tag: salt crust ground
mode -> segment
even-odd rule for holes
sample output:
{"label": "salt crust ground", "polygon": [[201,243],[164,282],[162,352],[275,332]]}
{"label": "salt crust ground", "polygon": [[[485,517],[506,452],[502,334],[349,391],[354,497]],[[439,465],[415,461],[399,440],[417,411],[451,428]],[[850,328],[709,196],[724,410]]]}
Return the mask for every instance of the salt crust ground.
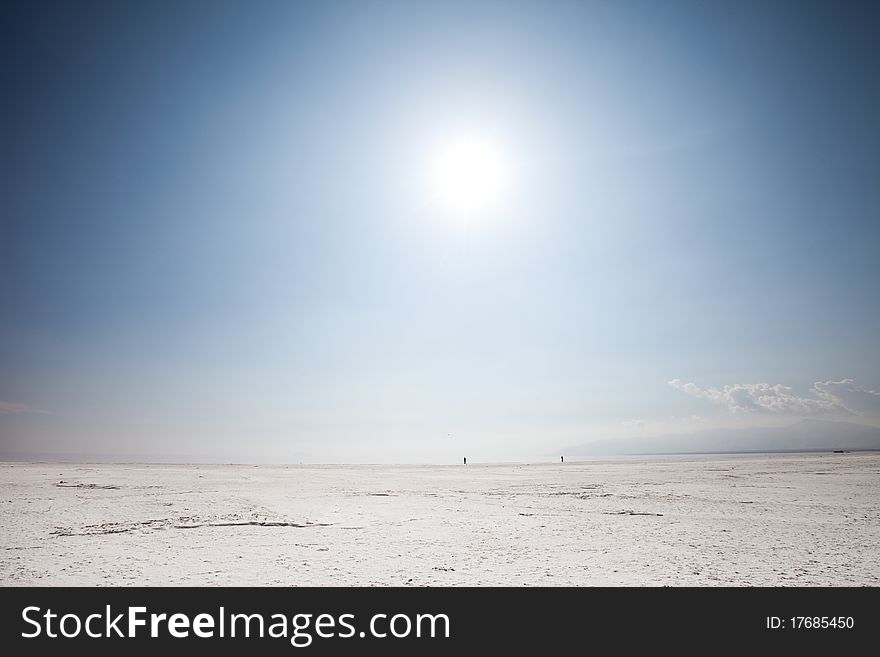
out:
{"label": "salt crust ground", "polygon": [[411,586],[634,585],[782,585],[801,586],[880,585],[880,453],[706,457],[548,464],[441,466],[304,466],[68,464],[0,463],[0,585],[407,585]]}

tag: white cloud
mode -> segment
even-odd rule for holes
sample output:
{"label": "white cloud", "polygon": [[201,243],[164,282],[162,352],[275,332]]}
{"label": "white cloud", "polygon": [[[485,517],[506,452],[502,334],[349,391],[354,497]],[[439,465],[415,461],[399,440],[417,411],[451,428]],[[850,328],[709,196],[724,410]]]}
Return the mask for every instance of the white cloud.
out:
{"label": "white cloud", "polygon": [[840,408],[857,415],[880,415],[880,391],[866,389],[859,386],[851,379],[844,379],[840,381],[821,381],[815,383],[812,392],[822,399],[833,403]]}
{"label": "white cloud", "polygon": [[702,388],[693,383],[674,379],[667,383],[674,388],[692,396],[705,399],[717,404],[726,406],[732,413],[753,412],[767,412],[794,415],[880,415],[880,392],[858,386],[852,378],[839,381],[820,381],[815,383],[806,397],[792,392],[792,388],[778,384],[772,386],[766,383],[732,384],[718,387]]}
{"label": "white cloud", "polygon": [[0,414],[48,414],[47,411],[32,407],[26,404],[16,402],[0,401]]}

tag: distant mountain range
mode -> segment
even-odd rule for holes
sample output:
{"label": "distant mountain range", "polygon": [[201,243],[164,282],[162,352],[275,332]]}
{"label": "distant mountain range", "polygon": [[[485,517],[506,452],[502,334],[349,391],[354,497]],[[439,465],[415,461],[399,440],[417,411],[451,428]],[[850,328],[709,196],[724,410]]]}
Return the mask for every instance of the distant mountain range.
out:
{"label": "distant mountain range", "polygon": [[567,447],[559,452],[567,456],[603,456],[651,454],[750,452],[858,450],[880,450],[880,428],[853,423],[812,420],[803,420],[788,426],[705,430],[687,434],[669,434],[659,436],[601,440]]}

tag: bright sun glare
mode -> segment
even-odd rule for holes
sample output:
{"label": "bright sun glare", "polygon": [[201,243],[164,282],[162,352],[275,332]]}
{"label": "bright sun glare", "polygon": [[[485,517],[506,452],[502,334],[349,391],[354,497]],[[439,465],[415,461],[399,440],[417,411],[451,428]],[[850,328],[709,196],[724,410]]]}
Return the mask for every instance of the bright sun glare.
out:
{"label": "bright sun glare", "polygon": [[504,159],[496,146],[487,140],[472,136],[459,138],[446,144],[437,154],[431,172],[433,191],[437,198],[455,211],[470,212],[485,209],[498,200],[504,186],[506,175]]}

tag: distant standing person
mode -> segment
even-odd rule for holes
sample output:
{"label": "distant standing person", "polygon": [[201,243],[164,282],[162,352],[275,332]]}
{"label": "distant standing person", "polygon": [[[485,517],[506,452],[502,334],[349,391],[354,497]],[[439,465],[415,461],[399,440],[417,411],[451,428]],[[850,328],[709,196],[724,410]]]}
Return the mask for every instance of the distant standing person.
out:
{"label": "distant standing person", "polygon": [[463,464],[466,465],[467,465],[467,459],[465,456],[463,459]]}
{"label": "distant standing person", "polygon": [[561,458],[561,462],[564,463],[564,456],[559,457]]}

